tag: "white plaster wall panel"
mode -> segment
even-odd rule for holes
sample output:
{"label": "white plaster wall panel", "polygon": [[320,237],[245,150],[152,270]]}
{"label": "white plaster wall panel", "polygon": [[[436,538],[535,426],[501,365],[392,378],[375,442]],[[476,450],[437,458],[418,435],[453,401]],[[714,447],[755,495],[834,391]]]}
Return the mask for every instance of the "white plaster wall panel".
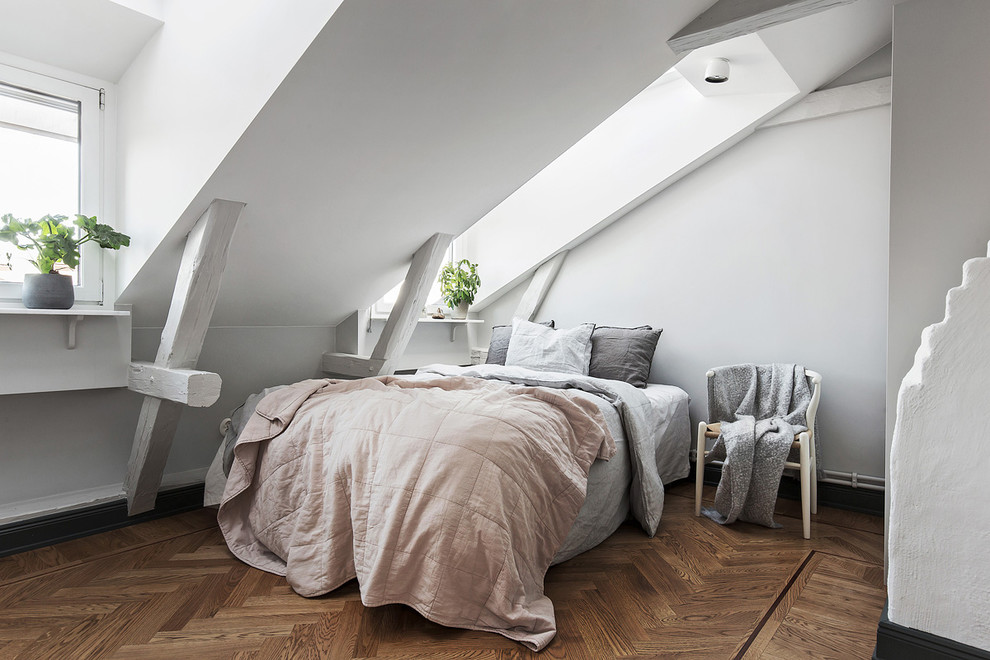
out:
{"label": "white plaster wall panel", "polygon": [[912,363],[922,328],[938,321],[943,313],[945,291],[958,283],[959,263],[981,255],[990,236],[990,200],[986,180],[990,165],[990,123],[986,120],[990,102],[990,79],[971,75],[973,63],[990,61],[990,41],[986,38],[990,17],[990,4],[982,0],[914,0],[896,5],[894,15],[893,77],[893,107],[891,125],[890,251],[886,425],[888,442],[893,433],[898,387]]}
{"label": "white plaster wall panel", "polygon": [[118,159],[118,228],[132,236],[132,244],[117,260],[120,290],[126,286],[203,185],[343,0],[293,0],[290,6],[277,0],[211,0],[196,2],[169,1],[161,5],[164,25],[151,39],[119,80]]}
{"label": "white plaster wall panel", "polygon": [[990,334],[984,331],[990,322],[990,260],[982,258],[965,262],[963,284],[948,293],[944,320],[925,329],[913,366],[903,380],[898,397],[896,426],[890,451],[890,489],[888,615],[892,622],[990,651],[990,577],[984,560],[990,541],[990,509],[985,505],[986,477],[990,463],[985,441],[990,435],[990,409],[986,404],[987,384],[986,375],[990,369]]}
{"label": "white plaster wall panel", "polygon": [[[663,328],[650,380],[674,384],[690,392],[694,419],[702,419],[706,412],[705,371],[713,366],[743,362],[797,361],[824,374],[826,388],[820,413],[824,468],[883,476],[884,359],[890,107],[884,107],[762,130],[622,218],[618,222],[570,252],[540,311],[540,318],[554,318],[560,328],[587,321],[627,327],[647,323]],[[515,305],[500,302],[478,311],[488,324],[508,322]],[[525,282],[510,293],[516,299]]]}
{"label": "white plaster wall panel", "polygon": [[214,321],[218,324],[334,324],[358,308],[366,307],[402,278],[412,253],[434,232],[460,233],[673,64],[673,57],[661,36],[672,33],[710,2],[706,0],[532,3],[528,0],[494,3],[483,0],[429,0],[413,3],[365,0],[343,3],[254,121],[196,196],[187,196],[184,209],[170,212],[178,222],[122,296],[125,301],[142,301],[134,310],[137,324],[159,324],[168,302],[162,283],[171,281],[179,245],[194,220],[214,196],[247,202],[234,242]]}

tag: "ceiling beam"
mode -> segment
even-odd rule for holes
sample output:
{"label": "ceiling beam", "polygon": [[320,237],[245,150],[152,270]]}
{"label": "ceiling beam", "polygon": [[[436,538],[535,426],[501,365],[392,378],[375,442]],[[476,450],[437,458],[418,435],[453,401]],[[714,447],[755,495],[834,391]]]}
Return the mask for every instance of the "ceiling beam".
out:
{"label": "ceiling beam", "polygon": [[536,316],[569,251],[564,250],[542,264],[535,272],[514,313],[513,318],[522,318],[529,321],[535,321]]}
{"label": "ceiling beam", "polygon": [[666,42],[676,55],[686,52],[807,16],[855,1],[851,0],[720,0]]}
{"label": "ceiling beam", "polygon": [[831,88],[811,93],[795,105],[772,117],[757,128],[761,129],[847,113],[891,104],[891,76],[880,78],[835,88]]}
{"label": "ceiling beam", "polygon": [[128,389],[145,395],[175,402],[192,407],[209,407],[217,401],[221,392],[222,380],[219,374],[199,370],[167,368],[146,362],[131,362],[129,372]]}
{"label": "ceiling beam", "polygon": [[[414,255],[402,287],[371,356],[374,359],[384,360],[388,366],[402,356],[411,338],[433,283],[436,279],[446,251],[453,239],[451,234],[436,233],[418,249]],[[391,366],[386,370],[391,373]]]}

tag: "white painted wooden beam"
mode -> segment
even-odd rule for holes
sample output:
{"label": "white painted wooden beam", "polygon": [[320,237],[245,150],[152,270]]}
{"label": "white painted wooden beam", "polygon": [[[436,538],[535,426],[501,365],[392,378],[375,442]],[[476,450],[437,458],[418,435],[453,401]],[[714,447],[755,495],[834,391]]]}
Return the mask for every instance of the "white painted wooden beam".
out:
{"label": "white painted wooden beam", "polygon": [[221,378],[217,373],[203,371],[162,367],[146,362],[131,362],[129,371],[128,389],[146,395],[179,403],[193,407],[209,407],[219,399],[222,382]]}
{"label": "white painted wooden beam", "polygon": [[356,377],[366,377],[379,375],[386,366],[386,360],[366,356],[362,356],[343,353],[325,352],[322,359],[322,371],[329,375],[334,375]]}
{"label": "white painted wooden beam", "polygon": [[393,364],[404,352],[411,338],[433,283],[437,276],[445,253],[453,239],[453,235],[436,233],[419,248],[414,255],[402,287],[379,339],[372,353],[372,358],[385,361],[384,369],[381,373],[392,373],[389,364]]}
{"label": "white painted wooden beam", "polygon": [[[196,366],[215,306],[231,240],[243,203],[224,200],[214,200],[188,235],[172,300],[155,363],[157,367],[168,369],[191,369]],[[182,408],[182,404],[148,395],[144,400],[124,483],[129,516],[153,509]]]}
{"label": "white painted wooden beam", "polygon": [[225,267],[230,240],[244,203],[224,200],[214,200],[188,236],[158,354],[155,363],[161,366],[188,368],[194,367],[198,359],[218,296],[221,277]]}
{"label": "white painted wooden beam", "polygon": [[761,129],[852,112],[891,104],[891,76],[820,91],[809,94],[796,104],[769,119],[757,128]]}
{"label": "white painted wooden beam", "polygon": [[783,23],[856,1],[852,0],[720,0],[667,41],[674,54],[680,54]]}
{"label": "white painted wooden beam", "polygon": [[557,275],[569,251],[564,250],[545,262],[537,268],[513,315],[513,318],[522,318],[530,321],[534,321],[539,310]]}

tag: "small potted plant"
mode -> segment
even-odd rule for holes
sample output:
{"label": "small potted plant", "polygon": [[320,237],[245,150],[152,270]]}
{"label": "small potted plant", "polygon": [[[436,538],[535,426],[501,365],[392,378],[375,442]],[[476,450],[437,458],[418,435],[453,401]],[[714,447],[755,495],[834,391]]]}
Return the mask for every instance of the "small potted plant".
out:
{"label": "small potted plant", "polygon": [[473,303],[481,282],[480,278],[477,273],[477,264],[472,263],[467,259],[463,259],[458,262],[448,262],[440,271],[439,279],[443,300],[452,311],[452,318],[459,319],[466,319],[469,306]]}
{"label": "small potted plant", "polygon": [[4,214],[0,219],[0,241],[12,244],[19,250],[34,251],[36,257],[30,261],[40,272],[25,275],[22,293],[22,302],[27,308],[44,309],[69,309],[74,303],[73,281],[71,275],[64,275],[56,271],[59,264],[74,269],[79,263],[81,245],[94,240],[102,248],[117,250],[130,244],[130,237],[115,230],[108,225],[98,223],[96,216],[89,217],[77,214],[73,223],[76,229],[64,223],[69,219],[63,215],[47,215],[37,221],[16,218],[10,214]]}

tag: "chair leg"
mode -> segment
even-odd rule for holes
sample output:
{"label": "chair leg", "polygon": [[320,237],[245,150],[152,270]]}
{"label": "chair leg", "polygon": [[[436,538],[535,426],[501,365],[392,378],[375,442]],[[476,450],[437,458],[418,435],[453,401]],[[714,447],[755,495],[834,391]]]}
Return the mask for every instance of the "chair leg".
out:
{"label": "chair leg", "polygon": [[803,535],[805,539],[810,539],[811,491],[812,484],[810,451],[810,438],[806,432],[800,435],[799,451],[800,455],[800,477],[802,509],[803,531]]}
{"label": "chair leg", "polygon": [[812,436],[809,450],[811,463],[810,478],[811,513],[816,516],[818,512],[817,463],[817,456],[814,438]]}
{"label": "chair leg", "polygon": [[703,488],[703,480],[705,460],[705,433],[707,426],[706,421],[699,422],[697,440],[696,469],[695,508],[695,516],[701,516],[701,508]]}

